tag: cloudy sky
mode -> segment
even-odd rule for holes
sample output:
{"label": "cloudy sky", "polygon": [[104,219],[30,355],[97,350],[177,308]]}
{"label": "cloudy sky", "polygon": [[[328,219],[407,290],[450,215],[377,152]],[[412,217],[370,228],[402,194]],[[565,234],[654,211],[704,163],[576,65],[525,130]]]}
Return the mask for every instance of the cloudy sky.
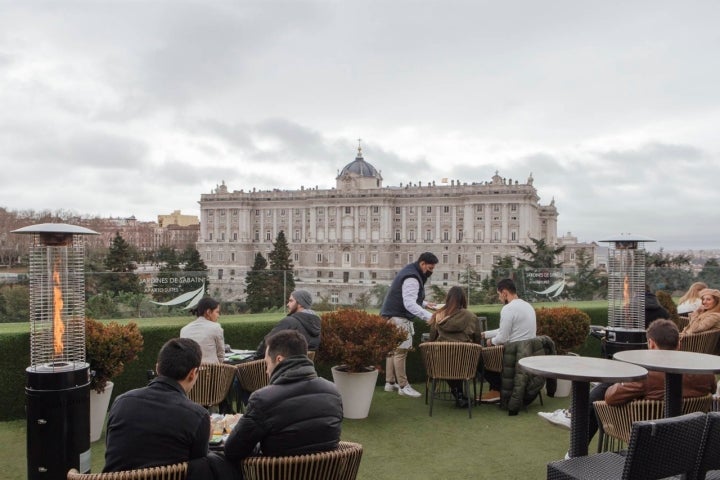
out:
{"label": "cloudy sky", "polygon": [[453,178],[463,182],[488,181],[497,169],[501,176],[524,181],[531,172],[543,205],[554,199],[559,212],[559,234],[570,231],[582,241],[595,241],[623,231],[655,237],[660,248],[720,248],[720,28],[720,1],[454,1],[450,0],[336,1],[0,1],[0,206],[14,210],[67,210],[90,215],[134,216],[145,221],[180,208],[185,214],[199,214],[199,197],[224,181],[230,190],[334,186],[338,170],[355,158],[358,137],[363,139],[364,158],[382,172],[385,186]]}

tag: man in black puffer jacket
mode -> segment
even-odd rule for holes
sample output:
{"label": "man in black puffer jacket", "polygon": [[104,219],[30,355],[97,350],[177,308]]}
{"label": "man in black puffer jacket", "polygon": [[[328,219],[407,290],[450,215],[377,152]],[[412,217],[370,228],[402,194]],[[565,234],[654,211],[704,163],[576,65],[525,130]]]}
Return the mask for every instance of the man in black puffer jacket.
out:
{"label": "man in black puffer jacket", "polygon": [[306,355],[307,343],[303,335],[294,330],[282,330],[266,338],[267,348],[265,357],[270,382],[268,386],[254,392],[250,397],[246,412],[229,435],[224,448],[226,459],[238,465],[244,458],[259,453],[270,456],[296,455],[336,449],[340,438],[343,413],[341,398],[333,383],[318,377],[313,364]]}

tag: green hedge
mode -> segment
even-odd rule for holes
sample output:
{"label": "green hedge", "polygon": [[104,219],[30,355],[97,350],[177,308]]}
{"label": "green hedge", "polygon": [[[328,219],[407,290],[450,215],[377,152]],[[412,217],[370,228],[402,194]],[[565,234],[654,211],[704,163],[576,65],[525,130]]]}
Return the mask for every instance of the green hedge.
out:
{"label": "green hedge", "polygon": [[[0,333],[0,350],[2,354],[0,361],[0,421],[19,419],[25,417],[25,369],[30,365],[29,350],[30,341],[28,333]],[[177,324],[155,325],[140,323],[140,327],[144,340],[144,348],[137,361],[130,363],[122,374],[113,380],[115,384],[112,397],[147,384],[147,370],[154,370],[157,353],[162,345],[169,339],[177,336],[184,322],[180,318]],[[255,349],[261,340],[278,320],[279,315],[277,319],[260,321],[230,320],[222,322],[226,342],[238,349]],[[426,378],[419,352],[416,347],[408,356],[407,373],[411,382],[421,384]],[[607,325],[607,307],[582,308],[592,318],[591,325]],[[584,345],[577,352],[585,356],[599,356],[600,346],[598,339],[588,337]],[[500,310],[493,308],[486,311],[474,309],[475,314],[488,317],[488,329],[498,328]],[[428,324],[418,321],[415,325],[414,346],[419,345],[422,334],[429,331]],[[318,374],[331,380],[330,365],[317,365]],[[378,379],[379,385],[384,383],[384,376],[381,372]]]}

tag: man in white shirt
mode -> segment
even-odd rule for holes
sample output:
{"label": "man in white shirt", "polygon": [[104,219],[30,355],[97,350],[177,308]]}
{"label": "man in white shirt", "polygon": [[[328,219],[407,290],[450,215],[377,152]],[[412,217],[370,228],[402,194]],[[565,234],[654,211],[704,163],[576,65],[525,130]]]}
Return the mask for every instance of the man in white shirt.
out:
{"label": "man in white shirt", "polygon": [[[534,308],[528,303],[518,297],[516,287],[512,279],[504,279],[497,283],[497,290],[500,301],[504,303],[500,316],[499,329],[486,331],[482,335],[484,344],[488,346],[500,345],[512,342],[533,339],[536,335],[536,316]],[[483,395],[482,401],[500,401],[501,376],[500,372],[485,372],[485,379],[490,385],[490,391]]]}

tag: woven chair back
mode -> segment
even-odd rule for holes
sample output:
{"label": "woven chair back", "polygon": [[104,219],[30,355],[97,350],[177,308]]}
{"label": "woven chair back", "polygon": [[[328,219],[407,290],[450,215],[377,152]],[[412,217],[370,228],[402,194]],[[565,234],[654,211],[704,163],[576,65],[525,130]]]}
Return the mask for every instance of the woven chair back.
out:
{"label": "woven chair back", "polygon": [[706,421],[706,415],[697,412],[681,416],[662,419],[636,422],[633,426],[622,478],[636,480],[660,479],[684,474],[691,475],[695,473],[697,456],[694,452],[700,452]]}
{"label": "woven chair back", "polygon": [[67,475],[67,480],[186,480],[188,464],[186,462],[173,465],[146,468],[134,470],[116,472],[98,473],[90,473],[86,474],[80,473],[75,469],[71,469]]}
{"label": "woven chair back", "polygon": [[[660,419],[664,417],[665,402],[661,400],[643,400],[631,401],[624,405],[614,406],[607,405],[604,401],[594,401],[594,407],[603,430],[604,434],[627,445],[629,443],[633,422]],[[712,408],[712,395],[708,395],[699,397],[688,397],[683,399],[682,408],[683,414],[698,412],[706,413]]]}
{"label": "woven chair back", "polygon": [[269,379],[266,370],[266,363],[264,359],[246,362],[236,365],[238,381],[242,390],[251,393],[269,384]]}
{"label": "woven chair back", "polygon": [[478,344],[463,342],[425,342],[419,346],[428,377],[436,379],[451,380],[467,380],[475,377],[482,347]]}
{"label": "woven chair back", "polygon": [[687,316],[679,316],[674,320],[677,325],[679,330],[681,331],[688,325],[689,321],[689,317]]}
{"label": "woven chair back", "polygon": [[715,329],[707,331],[693,334],[683,335],[681,341],[680,350],[684,351],[700,353],[713,354],[717,344],[720,339],[720,329]]}
{"label": "woven chair back", "polygon": [[503,371],[503,363],[504,345],[499,345],[495,346],[482,348],[482,359],[484,367],[484,370],[492,372],[498,372],[499,373]]}
{"label": "woven chair back", "polygon": [[356,443],[340,441],[337,450],[303,455],[280,457],[260,456],[246,458],[241,465],[244,480],[319,480],[323,479],[344,480],[352,480],[356,479],[363,451],[362,445]]}
{"label": "woven chair back", "polygon": [[236,374],[236,370],[234,366],[225,364],[204,364],[201,365],[197,381],[193,387],[188,393],[188,397],[194,402],[207,407],[220,404],[227,396]]}

